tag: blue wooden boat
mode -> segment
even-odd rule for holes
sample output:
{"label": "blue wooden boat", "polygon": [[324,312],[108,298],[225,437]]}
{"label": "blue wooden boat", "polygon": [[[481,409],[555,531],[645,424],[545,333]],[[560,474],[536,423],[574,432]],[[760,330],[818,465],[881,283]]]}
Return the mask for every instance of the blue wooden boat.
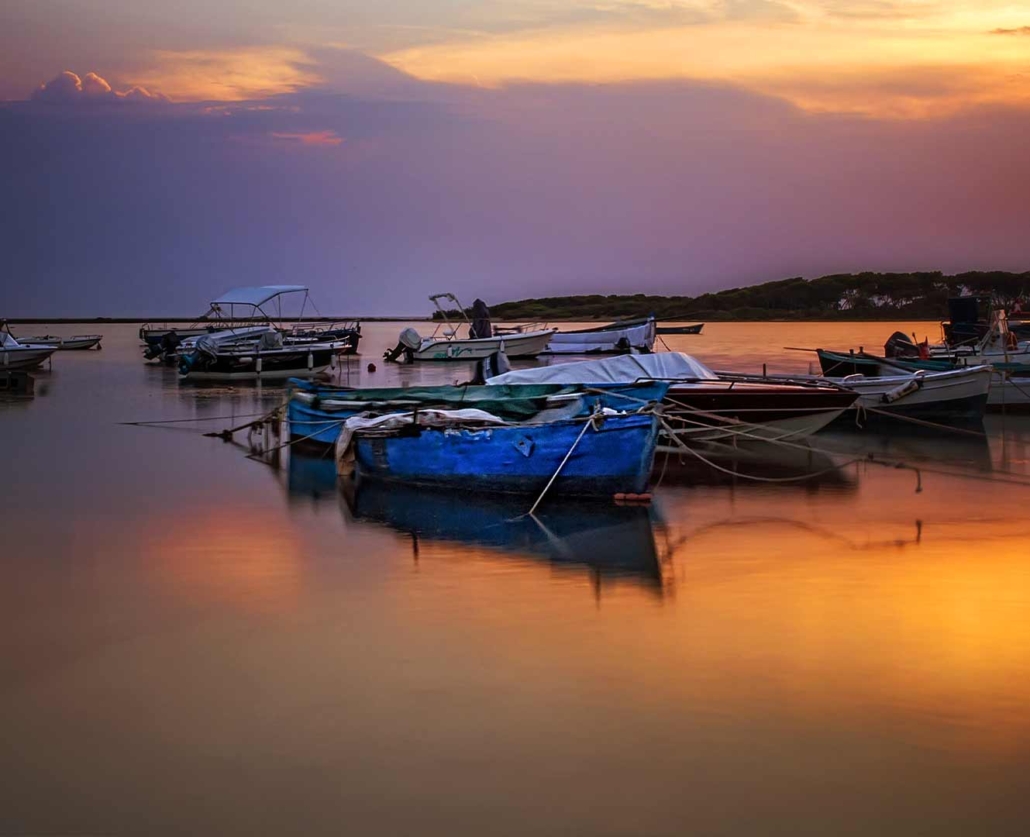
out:
{"label": "blue wooden boat", "polygon": [[343,422],[356,414],[369,412],[380,414],[407,412],[417,409],[455,409],[475,407],[512,422],[527,421],[544,410],[579,401],[579,415],[587,415],[598,405],[618,410],[634,410],[646,402],[660,402],[669,386],[661,382],[644,382],[637,384],[602,385],[585,392],[582,385],[554,384],[533,384],[391,388],[350,388],[321,385],[305,380],[291,380],[287,412],[290,439],[307,447],[335,445]]}
{"label": "blue wooden boat", "polygon": [[409,424],[397,430],[366,435],[358,432],[352,440],[356,476],[421,486],[493,493],[539,494],[557,472],[551,493],[580,496],[609,496],[619,493],[644,493],[653,463],[659,427],[659,418],[650,411],[555,421],[542,424],[426,427]]}

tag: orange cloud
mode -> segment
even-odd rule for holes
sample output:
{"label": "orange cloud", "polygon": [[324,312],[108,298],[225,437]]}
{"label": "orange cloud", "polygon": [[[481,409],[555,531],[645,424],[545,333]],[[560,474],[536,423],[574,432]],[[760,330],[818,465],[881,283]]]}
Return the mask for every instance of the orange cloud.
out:
{"label": "orange cloud", "polygon": [[345,140],[334,131],[328,130],[314,132],[298,133],[272,132],[272,139],[308,146],[340,146]]}
{"label": "orange cloud", "polygon": [[322,79],[314,70],[314,64],[303,51],[287,47],[256,47],[247,49],[214,51],[157,51],[154,65],[133,75],[140,83],[157,87],[176,99],[184,101],[241,101],[285,94],[320,83]]}
{"label": "orange cloud", "polygon": [[[696,25],[635,28],[589,25],[466,36],[450,41],[419,45],[383,54],[380,59],[418,79],[493,87],[522,82],[559,83],[613,83],[650,80],[685,79],[729,83],[784,97],[806,110],[858,113],[891,117],[939,116],[983,103],[1023,104],[1030,96],[1030,77],[1026,76],[1026,43],[1022,37],[987,37],[986,15],[992,16],[994,26],[1009,24],[1013,19],[995,9],[978,9],[963,0],[950,11],[942,4],[926,3],[917,7],[886,2],[855,10],[850,3],[821,3],[799,0],[797,23],[718,19]],[[999,34],[1019,34],[1023,28],[993,30]],[[940,88],[946,76],[947,96]],[[875,80],[864,85],[862,76]]]}

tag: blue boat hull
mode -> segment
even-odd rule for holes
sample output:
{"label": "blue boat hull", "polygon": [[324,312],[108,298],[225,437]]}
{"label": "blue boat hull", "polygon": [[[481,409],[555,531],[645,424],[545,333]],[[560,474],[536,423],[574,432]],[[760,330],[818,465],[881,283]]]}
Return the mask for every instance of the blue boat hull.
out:
{"label": "blue boat hull", "polygon": [[[407,484],[493,493],[541,493],[584,428],[583,420],[527,426],[504,426],[482,429],[420,429],[417,435],[402,435],[379,438],[355,438],[355,461],[357,477],[403,482]],[[653,462],[659,422],[653,415],[607,416],[597,429],[587,429],[550,489],[556,494],[584,496],[608,496],[618,493],[643,493],[646,489]]]}

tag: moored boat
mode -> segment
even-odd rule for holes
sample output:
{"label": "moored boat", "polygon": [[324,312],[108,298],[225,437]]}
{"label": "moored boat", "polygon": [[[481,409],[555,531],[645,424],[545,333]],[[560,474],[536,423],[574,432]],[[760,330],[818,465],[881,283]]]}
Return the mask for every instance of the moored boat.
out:
{"label": "moored boat", "polygon": [[[258,339],[266,332],[278,332],[286,346],[336,343],[337,354],[351,354],[356,353],[361,334],[360,322],[317,323],[302,321],[309,298],[309,289],[302,285],[274,285],[234,288],[211,302],[209,310],[203,319],[212,318],[207,327],[199,328],[199,319],[189,328],[181,329],[174,325],[163,328],[143,326],[140,330],[140,336],[146,344],[144,359],[176,364],[180,354],[192,353],[201,337],[211,337],[224,347],[233,342],[241,345]],[[283,321],[283,298],[292,295],[303,295],[297,321],[290,329],[281,329],[274,323]]]}
{"label": "moored boat", "polygon": [[666,326],[658,325],[656,329],[658,335],[696,335],[701,334],[705,323],[683,326]]}
{"label": "moored boat", "polygon": [[62,351],[77,350],[88,350],[94,348],[99,348],[103,335],[95,334],[91,335],[76,335],[69,337],[63,337],[51,335],[27,337],[21,338],[19,342],[40,345],[48,345]]}
{"label": "moored boat", "polygon": [[56,350],[54,346],[23,343],[16,339],[10,332],[6,321],[1,321],[0,326],[0,370],[30,369],[37,367],[50,358]]}
{"label": "moored boat", "polygon": [[383,415],[429,409],[455,410],[473,408],[514,423],[531,420],[539,422],[555,417],[567,418],[587,415],[598,406],[619,410],[661,400],[667,388],[665,383],[647,382],[605,386],[597,389],[559,384],[541,384],[403,387],[399,388],[352,388],[298,380],[291,381],[287,407],[290,440],[295,444],[305,447],[335,445],[346,420],[357,415]]}
{"label": "moored boat", "polygon": [[[960,367],[943,370],[907,370],[884,363],[877,365],[877,375],[855,374],[838,377],[800,377],[801,380],[825,381],[855,391],[859,397],[842,419],[850,419],[849,414],[858,411],[860,424],[877,423],[884,418],[914,418],[943,424],[978,422],[984,417],[991,387],[992,371],[989,366]],[[770,380],[786,381],[799,380],[797,376],[770,376]]]}
{"label": "moored boat", "polygon": [[1030,406],[1030,355],[1021,350],[1009,352],[982,352],[975,354],[959,355],[948,358],[919,356],[883,357],[862,351],[836,352],[818,349],[817,353],[822,370],[827,377],[862,376],[869,378],[879,378],[914,372],[939,373],[962,369],[988,368],[991,372],[990,385],[987,396],[987,409],[1022,409]]}
{"label": "moored boat", "polygon": [[540,423],[509,424],[480,410],[439,411],[426,410],[403,414],[391,414],[368,420],[356,415],[346,421],[337,446],[337,463],[352,463],[357,479],[370,479],[461,491],[539,495],[547,489],[558,496],[611,496],[622,493],[640,494],[646,491],[654,458],[659,422],[654,412],[604,414]]}
{"label": "moored boat", "polygon": [[842,414],[858,397],[857,393],[828,383],[794,381],[782,383],[744,376],[720,376],[688,354],[669,352],[646,355],[633,355],[513,371],[489,379],[490,384],[537,383],[559,383],[589,385],[623,383],[646,380],[669,382],[670,386],[663,403],[663,411],[666,421],[665,438],[661,445],[677,446],[692,440],[710,441],[735,440],[781,440],[802,438],[817,432]]}
{"label": "moored boat", "polygon": [[624,354],[632,352],[648,353],[653,351],[656,334],[655,318],[651,317],[619,321],[604,326],[568,331],[557,331],[551,335],[543,354]]}
{"label": "moored boat", "polygon": [[[430,337],[424,339],[414,328],[407,328],[401,333],[397,346],[383,355],[389,361],[471,361],[484,359],[497,352],[502,352],[511,358],[529,358],[538,356],[545,350],[551,337],[555,333],[555,329],[542,329],[510,334],[494,334],[489,319],[489,313],[481,299],[475,301],[473,311],[479,308],[486,314],[471,321],[457,297],[449,292],[428,297],[438,309],[441,320]],[[456,307],[460,321],[452,323],[450,318],[454,312],[446,309],[441,303],[443,299],[450,300]],[[463,324],[468,327],[468,337],[459,337],[458,329]]]}
{"label": "moored boat", "polygon": [[345,348],[345,344],[336,342],[288,344],[284,342],[280,333],[268,328],[255,340],[242,340],[236,331],[217,332],[197,338],[190,348],[179,353],[179,374],[181,380],[214,381],[286,379],[292,377],[312,377],[329,369]]}

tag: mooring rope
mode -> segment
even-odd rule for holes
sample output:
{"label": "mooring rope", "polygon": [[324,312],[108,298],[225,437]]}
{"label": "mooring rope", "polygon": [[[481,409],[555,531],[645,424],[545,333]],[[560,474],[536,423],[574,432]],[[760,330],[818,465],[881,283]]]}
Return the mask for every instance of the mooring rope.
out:
{"label": "mooring rope", "polygon": [[592,415],[586,422],[584,426],[554,473],[533,505],[527,513],[527,515],[532,516],[540,504],[569,459],[588,429],[592,427],[594,423],[594,418]]}

